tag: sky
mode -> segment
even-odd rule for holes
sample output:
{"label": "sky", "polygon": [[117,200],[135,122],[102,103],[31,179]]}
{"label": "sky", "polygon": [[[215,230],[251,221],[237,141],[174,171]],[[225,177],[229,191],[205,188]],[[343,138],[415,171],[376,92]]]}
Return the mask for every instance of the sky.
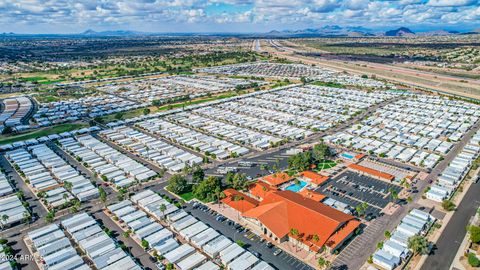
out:
{"label": "sky", "polygon": [[0,32],[29,33],[79,33],[91,28],[96,31],[117,30],[128,30],[150,32],[245,32],[253,33],[266,32],[273,30],[291,30],[309,28],[318,28],[328,25],[353,26],[361,26],[380,31],[401,26],[405,26],[417,31],[437,30],[441,29],[467,31],[480,27],[480,0],[308,0],[83,0],[79,1],[67,0],[0,0]]}

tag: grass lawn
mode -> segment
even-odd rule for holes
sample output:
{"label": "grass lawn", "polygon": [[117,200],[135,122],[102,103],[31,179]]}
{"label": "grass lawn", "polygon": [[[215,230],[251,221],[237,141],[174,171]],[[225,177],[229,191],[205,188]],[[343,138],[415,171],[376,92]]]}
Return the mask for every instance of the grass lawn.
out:
{"label": "grass lawn", "polygon": [[329,169],[336,166],[337,164],[333,161],[329,160],[325,160],[317,164],[317,167],[315,169],[316,171],[320,171],[324,169]]}
{"label": "grass lawn", "polygon": [[184,193],[179,195],[185,202],[186,200],[186,202],[191,200],[195,198],[195,195],[194,197],[193,192],[189,191],[191,192]]}
{"label": "grass lawn", "polygon": [[7,144],[19,141],[42,137],[43,136],[59,133],[70,131],[86,127],[89,125],[85,124],[62,124],[58,125],[44,128],[21,134],[10,136],[6,136],[4,135],[0,136],[0,145]]}

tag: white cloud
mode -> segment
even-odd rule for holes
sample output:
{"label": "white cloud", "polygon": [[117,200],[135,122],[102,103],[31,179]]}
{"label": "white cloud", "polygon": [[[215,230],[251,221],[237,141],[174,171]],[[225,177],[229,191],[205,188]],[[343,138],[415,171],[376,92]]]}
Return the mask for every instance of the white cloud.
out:
{"label": "white cloud", "polygon": [[[180,24],[186,29],[200,25],[213,30],[219,25],[244,24],[248,26],[252,23],[266,27],[281,29],[288,28],[292,29],[293,25],[302,25],[306,27],[315,27],[328,24],[375,26],[426,24],[436,25],[455,24],[479,24],[479,0],[419,0],[400,0],[396,1],[374,0],[81,0],[0,0],[0,30],[9,31],[15,30],[15,25],[30,25],[30,29],[35,29],[35,25],[48,23],[49,27],[59,29],[67,26],[74,29],[93,28],[116,28],[125,26],[133,29],[150,25],[153,30],[158,25],[162,26]],[[226,10],[222,4],[231,5]],[[221,10],[214,10],[223,6]],[[239,9],[235,10],[237,4]]]}
{"label": "white cloud", "polygon": [[427,4],[427,5],[441,7],[450,7],[469,6],[474,4],[478,4],[478,0],[429,0]]}

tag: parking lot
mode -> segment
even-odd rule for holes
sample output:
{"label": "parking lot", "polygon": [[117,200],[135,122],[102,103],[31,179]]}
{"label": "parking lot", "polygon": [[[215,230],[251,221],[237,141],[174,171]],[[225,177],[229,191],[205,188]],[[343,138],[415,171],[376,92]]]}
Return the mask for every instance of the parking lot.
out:
{"label": "parking lot", "polygon": [[216,219],[216,212],[209,210],[205,205],[198,208],[193,208],[193,203],[186,204],[186,205],[185,210],[195,217],[234,241],[239,240],[246,244],[245,248],[253,253],[255,252],[259,254],[261,259],[278,269],[283,270],[313,270],[314,268],[304,263],[300,260],[284,252],[279,253],[275,257],[274,252],[278,249],[273,246],[269,247],[269,245],[258,236],[248,231],[243,231],[237,230],[238,226],[234,222],[227,219],[221,221]]}
{"label": "parking lot", "polygon": [[361,175],[350,171],[345,171],[316,190],[317,191],[339,201],[347,204],[352,207],[355,207],[365,201],[368,205],[365,216],[374,218],[379,216],[382,209],[392,200],[388,190],[392,189],[399,193],[402,188],[398,186],[366,176]]}

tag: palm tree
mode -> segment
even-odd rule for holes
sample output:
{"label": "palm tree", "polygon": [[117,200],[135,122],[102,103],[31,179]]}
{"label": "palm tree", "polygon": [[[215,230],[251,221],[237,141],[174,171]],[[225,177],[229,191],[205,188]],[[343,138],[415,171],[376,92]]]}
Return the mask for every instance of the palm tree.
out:
{"label": "palm tree", "polygon": [[[299,233],[298,229],[292,228],[290,229],[290,233],[293,237],[294,238],[299,235]],[[297,246],[295,242],[295,250]],[[297,240],[296,240],[297,242],[299,241]]]}
{"label": "palm tree", "polygon": [[29,212],[28,211],[24,211],[26,212],[23,212],[23,222],[28,224],[30,228],[30,226],[31,216]]}
{"label": "palm tree", "polygon": [[264,194],[264,198],[265,198],[267,189],[265,186],[262,186],[262,189]]}
{"label": "palm tree", "polygon": [[166,209],[167,209],[165,204],[162,203],[159,207],[159,209],[162,213],[162,219],[165,219],[165,213]]}
{"label": "palm tree", "polygon": [[4,213],[1,217],[2,222],[1,224],[3,230],[5,223],[9,220],[9,216],[5,214]]}

